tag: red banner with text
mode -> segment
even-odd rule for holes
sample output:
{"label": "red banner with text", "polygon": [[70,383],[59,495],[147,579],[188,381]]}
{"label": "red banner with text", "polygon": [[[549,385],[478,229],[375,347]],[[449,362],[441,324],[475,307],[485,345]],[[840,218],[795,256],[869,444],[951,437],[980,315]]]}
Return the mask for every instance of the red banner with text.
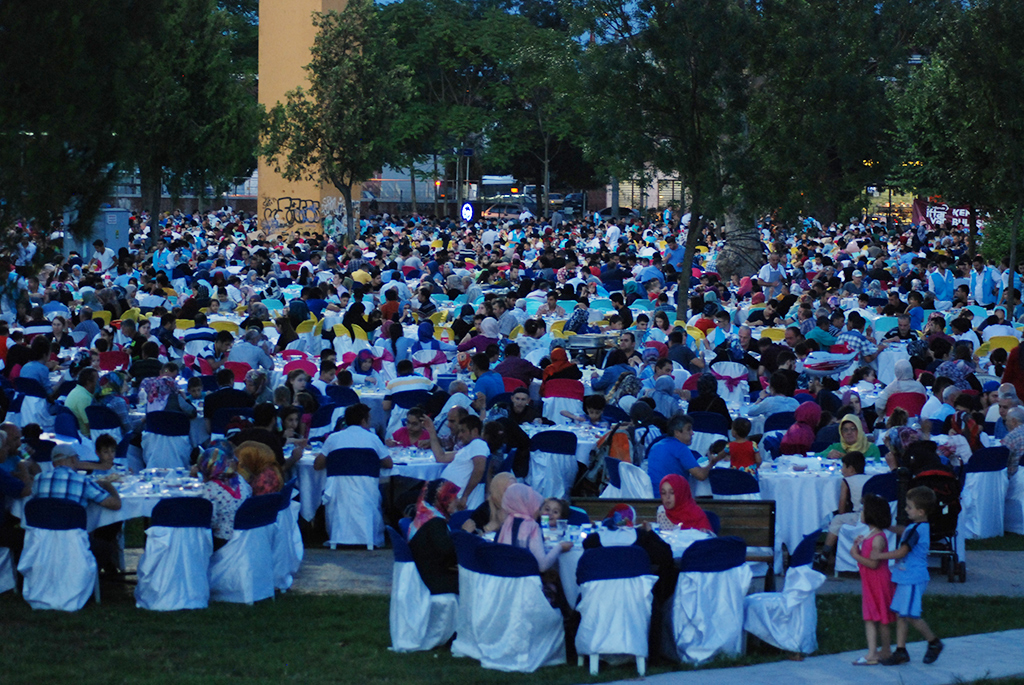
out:
{"label": "red banner with text", "polygon": [[[952,207],[946,203],[931,203],[924,199],[914,199],[912,213],[912,223],[919,225],[923,223],[933,229],[938,229],[950,224],[953,228],[970,226],[970,206]],[[978,229],[984,228],[984,220],[980,215],[977,220]]]}

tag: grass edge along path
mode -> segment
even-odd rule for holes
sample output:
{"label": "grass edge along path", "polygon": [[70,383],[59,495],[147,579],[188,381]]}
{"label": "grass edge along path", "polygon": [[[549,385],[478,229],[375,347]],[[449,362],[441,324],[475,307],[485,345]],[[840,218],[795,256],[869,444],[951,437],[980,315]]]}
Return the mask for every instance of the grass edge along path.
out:
{"label": "grass edge along path", "polygon": [[[474,660],[453,658],[446,648],[424,653],[396,654],[389,651],[388,598],[365,596],[308,596],[285,594],[251,607],[217,603],[202,611],[162,613],[135,609],[129,587],[105,583],[102,605],[89,604],[78,613],[33,612],[20,597],[10,592],[0,596],[0,659],[5,684],[69,681],[81,683],[216,683],[243,680],[250,683],[420,683],[434,685],[522,683],[558,685],[635,678],[633,663],[615,668],[604,665],[596,679],[574,664],[540,669],[532,674],[513,674],[484,670]],[[1024,598],[926,596],[924,615],[941,638],[1024,627]],[[836,653],[865,647],[860,595],[820,595],[818,601],[819,654]],[[783,659],[785,655],[763,644],[752,644],[743,658],[714,660],[710,667],[736,666]],[[648,669],[650,674],[691,668],[687,666],[659,666]]]}

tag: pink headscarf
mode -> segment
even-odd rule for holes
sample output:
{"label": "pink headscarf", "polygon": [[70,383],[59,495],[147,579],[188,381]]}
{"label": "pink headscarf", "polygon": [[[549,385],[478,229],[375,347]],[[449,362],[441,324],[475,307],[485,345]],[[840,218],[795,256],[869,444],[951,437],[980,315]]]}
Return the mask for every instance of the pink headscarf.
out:
{"label": "pink headscarf", "polygon": [[518,536],[519,542],[524,543],[540,531],[539,524],[535,521],[535,517],[543,503],[543,498],[528,485],[515,483],[507,488],[502,499],[502,509],[506,512],[506,517],[502,525],[497,542],[505,544],[514,544],[512,537],[513,522],[517,518],[521,520]]}
{"label": "pink headscarf", "polygon": [[742,299],[746,295],[751,292],[752,288],[752,282],[750,277],[744,277],[740,279],[740,285],[736,295],[738,299]]}
{"label": "pink headscarf", "polygon": [[795,411],[795,423],[788,429],[781,442],[780,448],[781,454],[805,454],[809,451],[815,440],[817,424],[821,421],[821,407],[816,402],[803,402]]}

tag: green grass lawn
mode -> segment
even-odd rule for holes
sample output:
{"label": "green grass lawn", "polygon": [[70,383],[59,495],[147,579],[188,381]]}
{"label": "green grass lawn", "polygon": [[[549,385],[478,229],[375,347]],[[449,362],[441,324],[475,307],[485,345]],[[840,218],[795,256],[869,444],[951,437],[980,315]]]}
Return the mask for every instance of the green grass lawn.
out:
{"label": "green grass lawn", "polygon": [[[454,659],[445,648],[428,653],[394,654],[388,651],[388,597],[284,595],[251,607],[217,603],[203,611],[166,613],[147,612],[134,608],[130,585],[104,583],[102,605],[89,604],[78,613],[32,612],[20,597],[10,593],[0,596],[0,657],[5,685],[64,681],[80,683],[218,683],[231,681],[253,683],[353,683],[459,685],[506,683],[568,684],[635,677],[633,665],[612,668],[602,664],[601,676],[591,679],[587,670],[571,665],[542,669],[530,675],[506,674],[482,669],[475,660]],[[925,615],[931,626],[943,637],[1024,627],[1024,598],[925,597]],[[820,654],[844,651],[865,647],[859,595],[833,595],[818,597]],[[716,666],[756,663],[784,658],[778,651],[760,644],[739,660],[717,660]],[[649,668],[650,673],[664,672],[674,667]]]}
{"label": "green grass lawn", "polygon": [[966,549],[969,551],[1024,551],[1024,535],[1020,535],[1012,533],[1005,533],[1004,536],[966,541]]}

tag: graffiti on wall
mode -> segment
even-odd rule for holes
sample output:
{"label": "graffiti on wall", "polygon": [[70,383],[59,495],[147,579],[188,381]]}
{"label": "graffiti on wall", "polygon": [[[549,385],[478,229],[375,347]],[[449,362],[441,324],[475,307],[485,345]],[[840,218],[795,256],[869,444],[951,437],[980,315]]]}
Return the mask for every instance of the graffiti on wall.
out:
{"label": "graffiti on wall", "polygon": [[320,206],[319,201],[287,197],[271,198],[266,196],[263,200],[262,220],[266,224],[271,224],[277,227],[290,227],[303,224],[317,224],[321,221]]}

